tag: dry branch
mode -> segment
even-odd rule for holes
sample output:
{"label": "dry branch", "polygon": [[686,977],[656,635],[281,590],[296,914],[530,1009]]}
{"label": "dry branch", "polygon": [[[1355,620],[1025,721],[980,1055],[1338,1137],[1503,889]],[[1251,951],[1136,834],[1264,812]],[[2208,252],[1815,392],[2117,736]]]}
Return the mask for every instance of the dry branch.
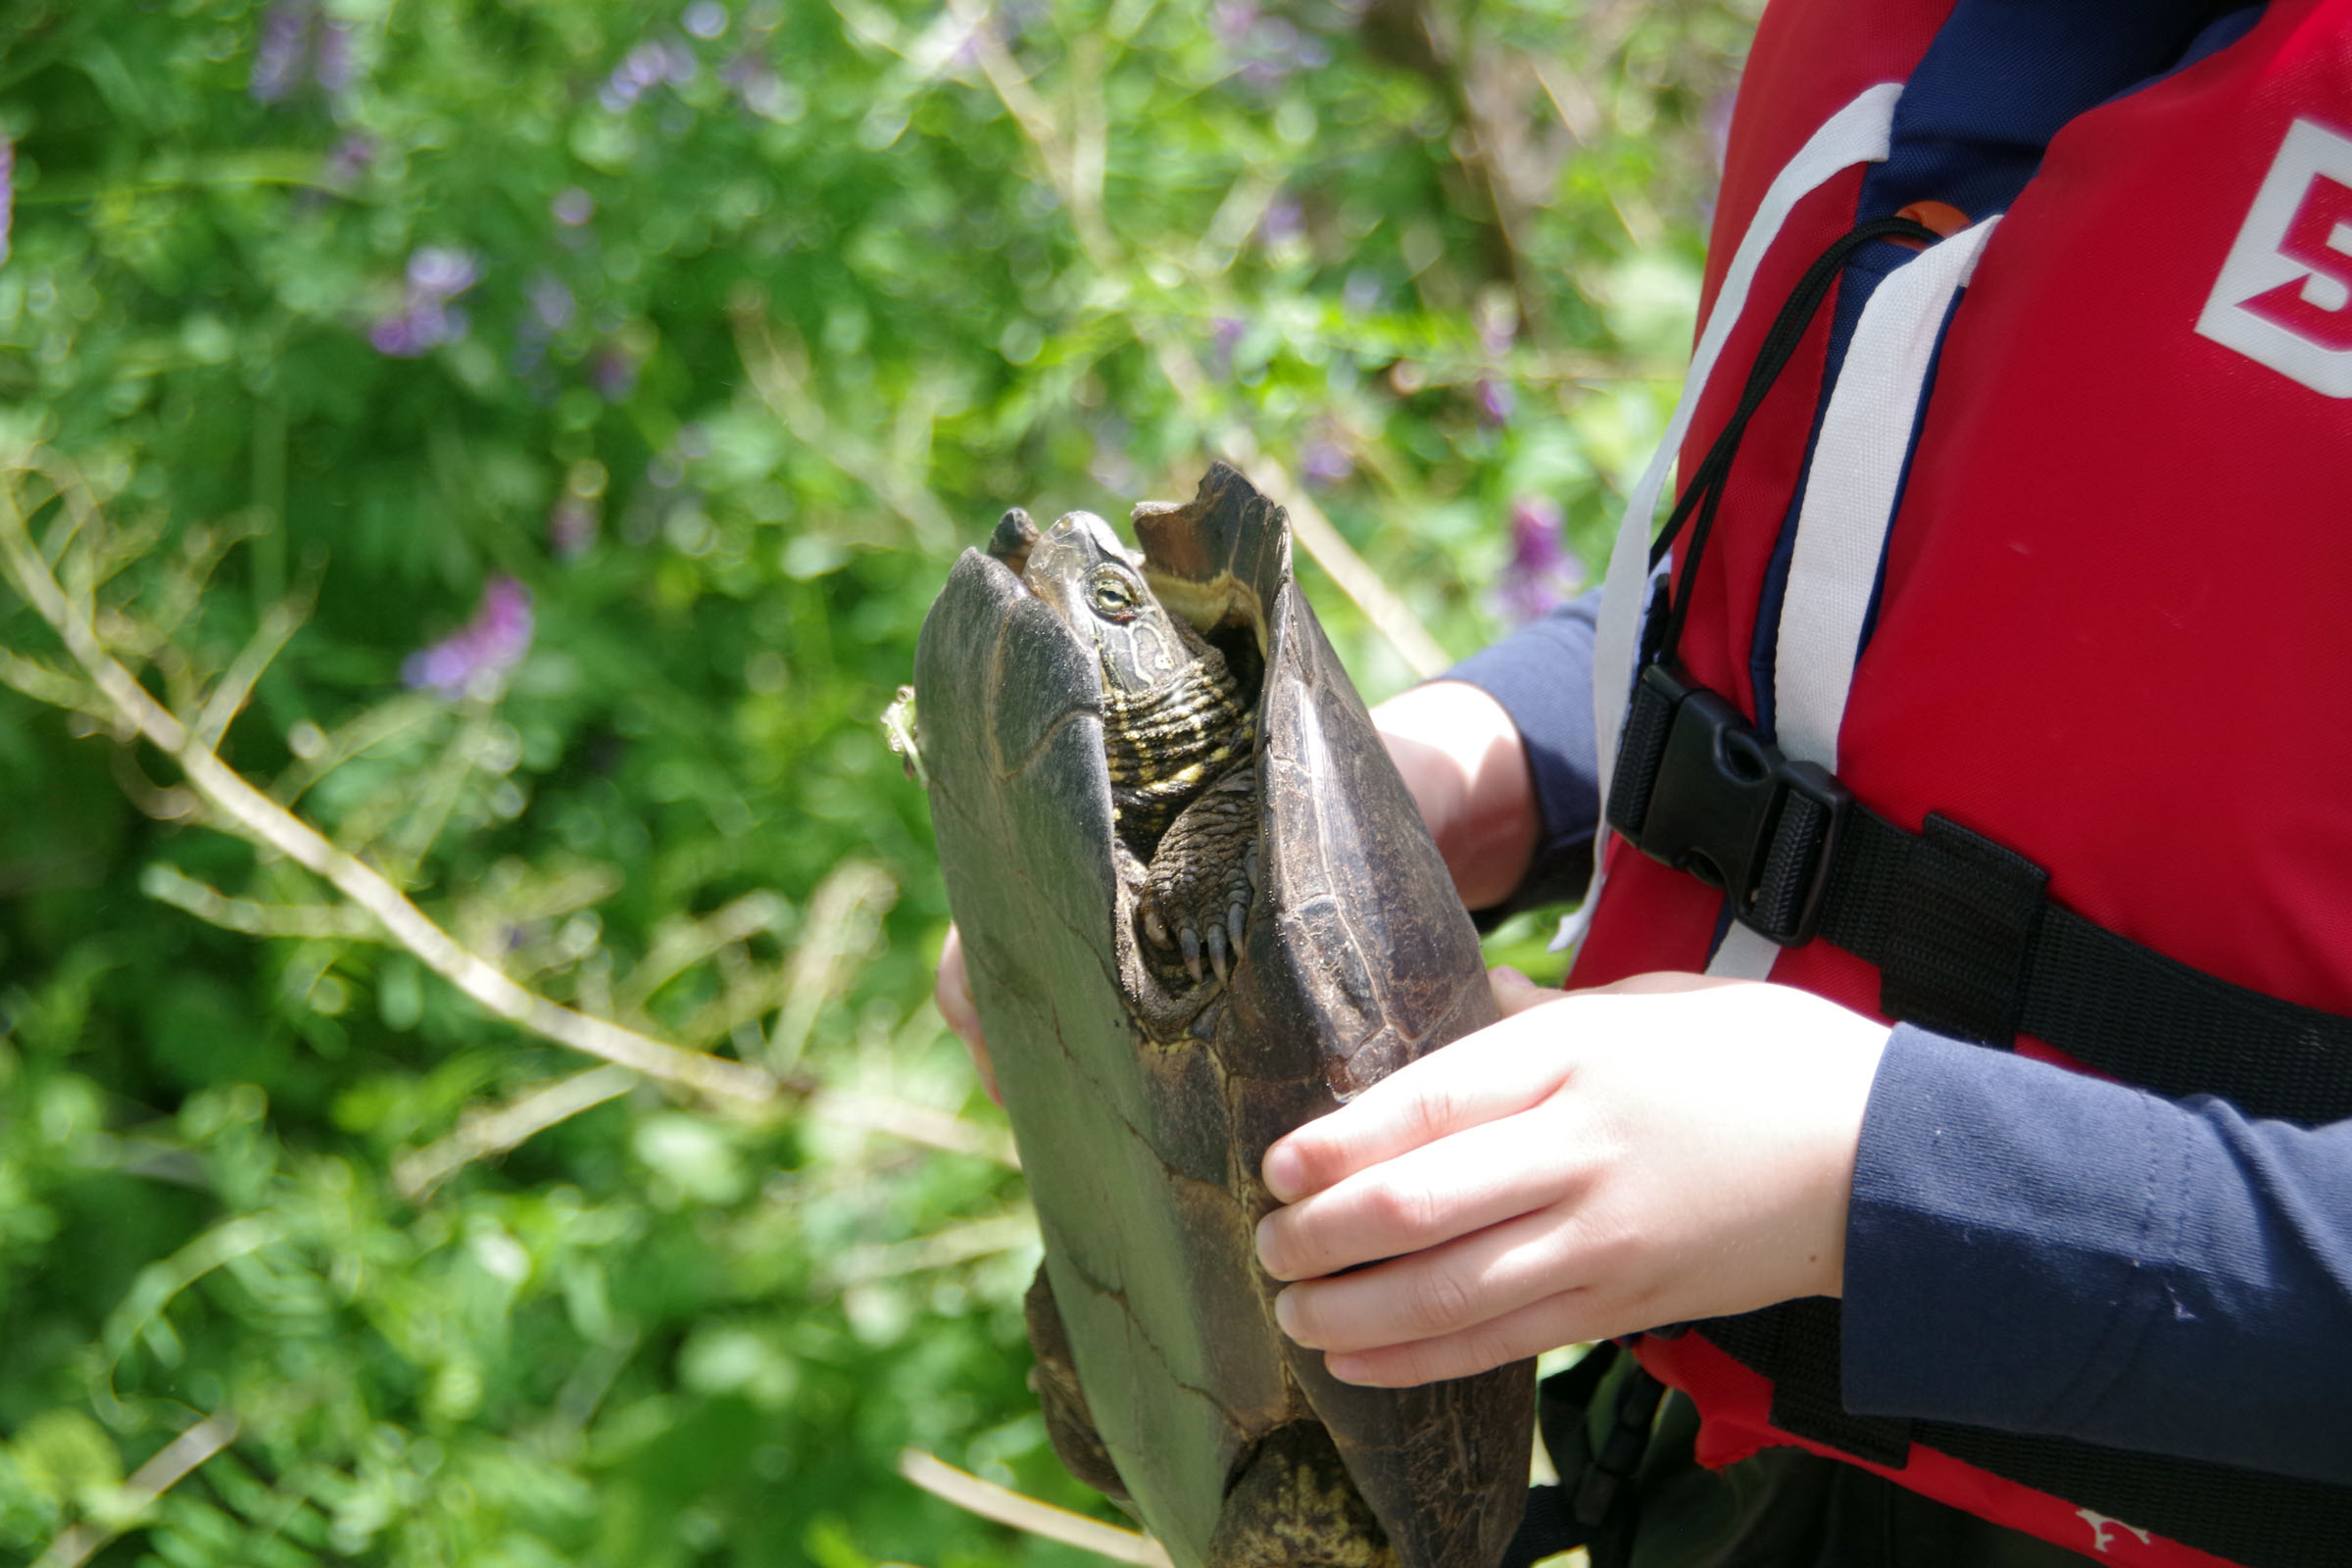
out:
{"label": "dry branch", "polygon": [[184,1478],[234,1441],[240,1427],[236,1417],[220,1411],[190,1426],[141,1466],[121,1488],[116,1501],[116,1523],[78,1522],[55,1538],[32,1568],[79,1568],[101,1547],[132,1526],[142,1512]]}
{"label": "dry branch", "polygon": [[632,1070],[609,1063],[581,1071],[533,1090],[500,1106],[467,1110],[454,1133],[423,1149],[404,1154],[393,1163],[395,1188],[411,1202],[419,1202],[449,1177],[474,1160],[506,1152],[552,1126],[628,1092],[640,1080]]}
{"label": "dry branch", "polygon": [[[638,1081],[632,1071],[605,1064],[534,1088],[501,1104],[468,1109],[449,1136],[397,1157],[393,1169],[395,1187],[411,1202],[419,1202],[468,1163],[503,1154],[568,1118],[619,1097]],[[806,1114],[840,1127],[870,1131],[942,1152],[985,1158],[1017,1170],[1019,1161],[1008,1133],[917,1103],[858,1092],[819,1089],[798,1076],[784,1081],[786,1091],[804,1095]]]}
{"label": "dry branch", "polygon": [[228,896],[164,862],[154,862],[142,871],[141,890],[149,897],[178,908],[216,926],[252,936],[382,941],[386,936],[381,926],[365,910],[346,905],[273,905]]}
{"label": "dry branch", "polygon": [[780,1088],[771,1074],[733,1061],[690,1053],[607,1021],[581,1014],[530,992],[453,939],[377,871],[338,847],[249,783],[150,694],[105,648],[85,608],[73,604],[28,535],[17,489],[13,484],[0,504],[0,564],[21,596],[52,626],[81,668],[122,720],[174,760],[195,789],[246,836],[286,856],[329,883],[382,925],[395,941],[492,1013],[557,1043],[718,1099],[762,1103],[774,1101]]}
{"label": "dry branch", "polygon": [[778,1072],[789,1071],[797,1063],[818,1013],[848,980],[853,964],[872,948],[881,918],[895,901],[898,890],[886,872],[869,862],[850,859],[837,866],[815,890],[805,918],[801,938],[786,972],[779,1014],[768,1041],[766,1060]]}
{"label": "dry branch", "polygon": [[207,700],[193,728],[198,741],[208,747],[218,747],[231,722],[245,706],[257,681],[309,615],[315,593],[315,582],[271,607],[246,647],[238,655]]}
{"label": "dry branch", "polygon": [[983,1518],[1140,1568],[1174,1568],[1166,1549],[1153,1538],[1095,1521],[968,1474],[921,1450],[911,1448],[901,1451],[900,1473],[917,1487]]}
{"label": "dry branch", "polygon": [[969,1121],[952,1113],[901,1100],[850,1090],[822,1090],[811,1098],[811,1112],[832,1124],[873,1131],[939,1151],[985,1158],[1015,1170],[1021,1165],[1010,1135],[1003,1129]]}

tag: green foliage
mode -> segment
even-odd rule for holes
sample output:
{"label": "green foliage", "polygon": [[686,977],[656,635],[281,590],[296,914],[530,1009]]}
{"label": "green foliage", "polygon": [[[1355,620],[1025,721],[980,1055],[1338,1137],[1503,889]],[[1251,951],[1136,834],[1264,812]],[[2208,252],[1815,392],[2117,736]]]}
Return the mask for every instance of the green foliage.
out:
{"label": "green foliage", "polygon": [[[1425,10],[1411,0],[1015,0],[932,7],[901,1],[19,0],[0,21],[0,128],[15,142],[14,223],[0,276],[0,450],[64,467],[17,489],[49,561],[114,656],[185,723],[216,717],[224,760],[392,881],[466,947],[556,1003],[777,1072],[797,1093],[761,1109],[624,1081],[481,1008],[279,852],[259,849],[104,703],[31,606],[0,596],[0,1554],[31,1558],[72,1531],[107,1564],[1067,1563],[1078,1554],[965,1516],[897,1479],[908,1445],[1067,1506],[1102,1511],[1053,1460],[1028,1394],[1018,1302],[1037,1250],[1017,1177],[988,1154],[1003,1127],[925,1000],[944,918],[923,804],[876,727],[952,556],[1014,502],[1046,514],[1189,494],[1207,456],[1244,438],[1290,473],[1451,653],[1494,636],[1517,509],[1541,547],[1547,503],[1589,559],[1663,416],[1696,295],[1709,118],[1726,108],[1743,3],[1516,0]],[[1396,689],[1413,666],[1313,570],[1308,586],[1370,695]],[[583,1102],[530,1136],[483,1134],[485,1114],[546,1091]],[[234,1437],[172,1474],[211,1416]]]}

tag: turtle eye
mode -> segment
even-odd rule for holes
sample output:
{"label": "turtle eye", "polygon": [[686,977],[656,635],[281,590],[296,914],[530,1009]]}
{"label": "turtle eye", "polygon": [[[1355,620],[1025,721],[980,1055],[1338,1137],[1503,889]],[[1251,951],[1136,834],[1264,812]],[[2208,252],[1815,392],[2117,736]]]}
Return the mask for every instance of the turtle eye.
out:
{"label": "turtle eye", "polygon": [[1116,619],[1128,619],[1136,611],[1141,594],[1133,582],[1114,569],[1106,568],[1098,572],[1092,584],[1092,600],[1095,609],[1103,615]]}

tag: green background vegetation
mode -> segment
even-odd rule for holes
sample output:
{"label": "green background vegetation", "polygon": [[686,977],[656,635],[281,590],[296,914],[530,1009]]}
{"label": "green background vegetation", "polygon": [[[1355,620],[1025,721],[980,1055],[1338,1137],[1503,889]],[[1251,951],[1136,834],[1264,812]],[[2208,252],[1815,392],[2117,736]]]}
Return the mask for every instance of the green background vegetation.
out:
{"label": "green background vegetation", "polygon": [[[1018,1304],[1036,1246],[1002,1126],[926,1000],[945,916],[923,806],[876,727],[952,557],[1015,502],[1041,515],[1188,495],[1212,453],[1250,452],[1313,501],[1447,654],[1469,653],[1505,624],[1497,584],[1544,574],[1549,516],[1589,560],[1669,403],[1696,291],[1701,230],[1748,7],[1696,0],[1221,0],[1207,7],[1136,0],[15,0],[0,18],[0,127],[14,144],[13,226],[0,276],[0,459],[49,466],[0,493],[112,656],[185,722],[213,708],[227,762],[386,876],[471,951],[550,999],[773,1075],[764,1104],[620,1076],[490,1013],[193,790],[171,757],[133,737],[40,613],[0,589],[0,1559],[187,1564],[985,1564],[1090,1560],[952,1509],[897,1477],[907,1446],[1070,1507],[1102,1508],[1056,1468],[1027,1392]],[[1369,697],[1396,690],[1416,666],[1313,566],[1307,586]],[[219,1451],[158,1494],[178,1438]]]}

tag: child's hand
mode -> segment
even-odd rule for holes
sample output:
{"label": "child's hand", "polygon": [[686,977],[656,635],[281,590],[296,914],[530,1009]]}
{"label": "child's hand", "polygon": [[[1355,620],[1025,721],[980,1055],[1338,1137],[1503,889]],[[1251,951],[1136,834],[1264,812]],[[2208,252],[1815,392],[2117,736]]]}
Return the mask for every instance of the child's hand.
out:
{"label": "child's hand", "polygon": [[[1260,1223],[1257,1246],[1265,1268],[1293,1285],[1277,1301],[1283,1328],[1300,1344],[1326,1349],[1333,1375],[1365,1384],[1406,1385],[1471,1374],[1555,1347],[1840,1291],[1844,1226],[1862,1117],[1888,1027],[1795,988],[1658,973],[1577,994],[1542,989],[1507,968],[1493,975],[1503,1020],[1394,1074],[1348,1104],[1276,1142],[1262,1163],[1267,1186],[1287,1204]],[[1334,1279],[1334,1271],[1388,1260]]]}

